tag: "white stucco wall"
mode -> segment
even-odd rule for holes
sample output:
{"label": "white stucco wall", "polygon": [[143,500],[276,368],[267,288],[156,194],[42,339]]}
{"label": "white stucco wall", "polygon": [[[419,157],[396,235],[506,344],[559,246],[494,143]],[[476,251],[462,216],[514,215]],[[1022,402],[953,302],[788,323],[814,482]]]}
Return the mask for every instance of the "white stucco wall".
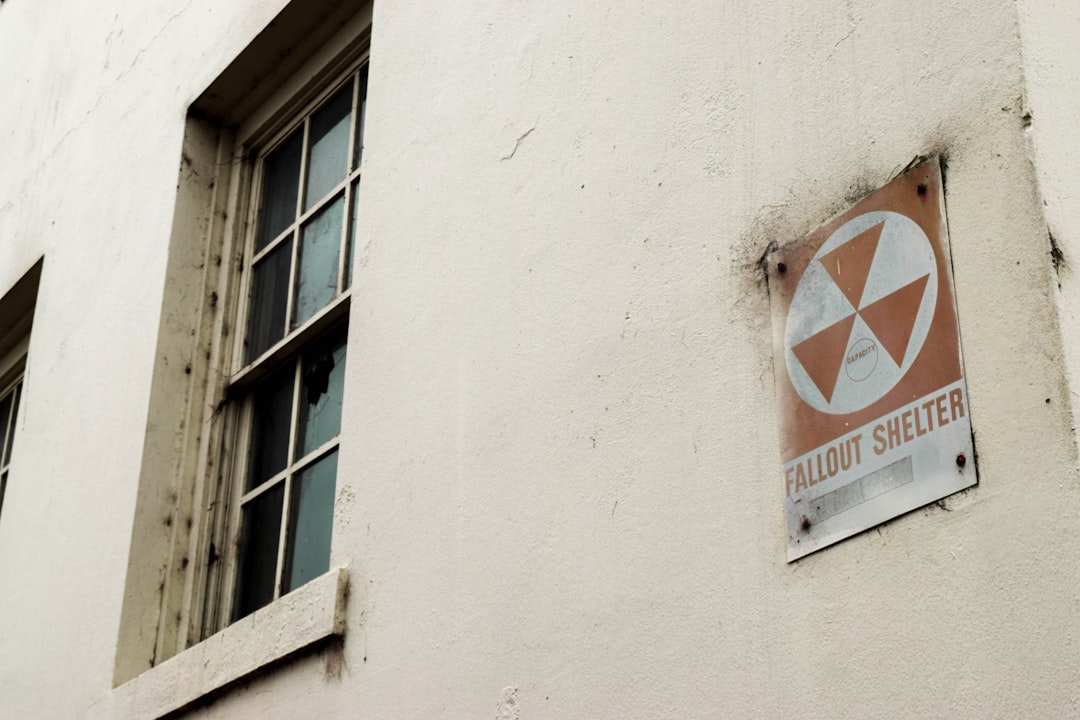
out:
{"label": "white stucco wall", "polygon": [[[364,246],[353,299],[334,564],[349,564],[351,584],[343,669],[332,655],[304,657],[228,694],[193,717],[862,717],[1063,717],[1077,713],[1077,478],[1065,352],[1073,318],[1050,263],[1046,224],[1067,216],[1067,193],[1045,206],[1037,188],[1070,186],[1076,168],[1030,152],[1023,112],[1051,93],[1055,75],[1026,72],[1020,38],[1032,36],[1013,3],[839,1],[746,4],[725,2],[441,3],[384,0],[375,4],[364,176]],[[81,717],[110,690],[186,108],[285,3],[142,0],[87,4],[7,0],[0,8],[0,143],[0,293],[45,255],[17,446],[0,528],[0,716]],[[785,558],[768,295],[754,264],[770,242],[796,239],[926,152],[948,155],[946,198],[980,486],[790,565]],[[1063,105],[1045,147],[1069,124]],[[1061,40],[1046,42],[1075,63]]]}
{"label": "white stucco wall", "polygon": [[1052,236],[1060,255],[1056,266],[1057,298],[1066,354],[1066,365],[1071,384],[1075,385],[1080,354],[1080,328],[1076,310],[1080,301],[1080,285],[1075,270],[1080,250],[1080,218],[1076,211],[1080,195],[1076,181],[1076,169],[1080,165],[1080,55],[1076,50],[1075,29],[1080,26],[1080,5],[1066,2],[1030,2],[1025,0],[1018,3],[1019,26],[1023,40],[1025,107],[1030,123],[1028,131],[1029,148],[1036,170],[1048,238]]}
{"label": "white stucco wall", "polygon": [[89,5],[8,0],[0,8],[0,64],[5,68],[2,89],[0,197],[0,292],[5,292],[38,257],[45,256],[32,334],[18,437],[0,525],[0,583],[13,590],[0,595],[0,716],[15,718],[82,718],[93,700],[110,689],[143,441],[184,120],[188,105],[284,3],[235,3],[226,11],[217,3],[131,1]]}

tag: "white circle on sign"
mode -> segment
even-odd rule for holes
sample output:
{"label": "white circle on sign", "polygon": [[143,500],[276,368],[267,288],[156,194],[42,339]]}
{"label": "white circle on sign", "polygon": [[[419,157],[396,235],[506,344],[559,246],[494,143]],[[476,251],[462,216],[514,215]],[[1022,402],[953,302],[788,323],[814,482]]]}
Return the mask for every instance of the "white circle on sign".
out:
{"label": "white circle on sign", "polygon": [[859,338],[853,342],[849,348],[844,361],[844,369],[849,378],[856,382],[862,382],[871,376],[876,368],[877,360],[877,344],[868,338]]}
{"label": "white circle on sign", "polygon": [[901,214],[888,211],[875,211],[857,216],[836,230],[817,251],[799,281],[789,309],[785,333],[785,358],[791,383],[800,397],[816,410],[829,414],[846,414],[865,409],[889,392],[906,374],[925,343],[932,321],[937,299],[937,267],[931,242],[916,222]]}

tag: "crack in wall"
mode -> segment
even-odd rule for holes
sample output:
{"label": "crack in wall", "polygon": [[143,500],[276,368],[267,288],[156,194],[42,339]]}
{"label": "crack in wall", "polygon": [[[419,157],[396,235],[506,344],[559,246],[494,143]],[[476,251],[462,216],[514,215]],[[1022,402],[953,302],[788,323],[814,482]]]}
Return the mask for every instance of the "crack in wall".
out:
{"label": "crack in wall", "polygon": [[513,147],[509,154],[501,156],[500,160],[507,160],[512,159],[525,139],[530,136],[537,127],[532,126],[517,138]]}

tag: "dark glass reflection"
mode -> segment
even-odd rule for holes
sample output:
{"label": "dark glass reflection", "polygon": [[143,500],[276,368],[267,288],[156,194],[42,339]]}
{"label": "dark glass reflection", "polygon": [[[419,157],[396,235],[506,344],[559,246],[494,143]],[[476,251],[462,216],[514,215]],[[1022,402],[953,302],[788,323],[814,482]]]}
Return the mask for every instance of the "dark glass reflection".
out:
{"label": "dark glass reflection", "polygon": [[290,365],[257,387],[253,393],[251,454],[246,489],[251,490],[285,468],[287,460],[295,376],[294,366]]}
{"label": "dark glass reflection", "polygon": [[303,143],[303,128],[301,127],[265,158],[262,180],[262,194],[255,247],[256,253],[285,230],[296,219],[296,206],[300,176],[300,167]]}
{"label": "dark glass reflection", "polygon": [[284,336],[288,296],[289,275],[291,262],[292,240],[280,244],[259,262],[254,269],[250,311],[246,339],[245,362],[251,363]]}
{"label": "dark glass reflection", "polygon": [[284,492],[283,483],[262,494],[244,506],[240,548],[240,567],[237,578],[237,593],[232,619],[237,620],[266,605],[273,600],[276,566]]}

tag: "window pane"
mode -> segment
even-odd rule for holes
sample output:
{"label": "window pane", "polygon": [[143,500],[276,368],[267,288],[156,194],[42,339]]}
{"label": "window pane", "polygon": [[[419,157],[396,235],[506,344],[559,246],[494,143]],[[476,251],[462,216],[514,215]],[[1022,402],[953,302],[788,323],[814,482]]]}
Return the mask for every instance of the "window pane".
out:
{"label": "window pane", "polygon": [[326,305],[336,294],[338,266],[341,238],[344,200],[343,195],[320,212],[303,228],[298,271],[293,326],[298,327]]}
{"label": "window pane", "polygon": [[9,425],[13,395],[9,393],[0,400],[0,467],[6,466],[7,462],[8,454],[6,438]]}
{"label": "window pane", "polygon": [[360,72],[360,76],[359,80],[360,90],[358,110],[356,122],[356,141],[354,146],[353,163],[353,169],[358,168],[362,157],[366,108],[366,101],[368,70],[366,65]]}
{"label": "window pane", "polygon": [[254,267],[253,284],[246,342],[245,362],[250,362],[254,360],[284,335],[292,248],[291,239],[275,248]]}
{"label": "window pane", "polygon": [[337,467],[337,452],[335,451],[300,473],[294,482],[287,560],[283,592],[288,592],[328,571]]}
{"label": "window pane", "polygon": [[7,448],[4,462],[9,463],[14,444],[16,431],[19,403],[21,398],[22,380],[20,380],[14,389],[13,402],[10,423],[10,431],[8,435]]}
{"label": "window pane", "polygon": [[295,373],[294,366],[289,366],[258,387],[253,393],[252,439],[248,479],[246,490],[251,490],[285,468],[287,462]]}
{"label": "window pane", "polygon": [[352,208],[351,219],[349,229],[347,267],[345,284],[345,288],[350,288],[352,283],[355,248],[359,215],[359,198],[360,182],[359,178],[353,183],[352,190]]}
{"label": "window pane", "polygon": [[2,510],[3,506],[4,496],[6,489],[7,477],[7,473],[5,472],[0,475],[0,514],[2,514]]}
{"label": "window pane", "polygon": [[305,194],[304,211],[308,210],[345,178],[347,171],[347,162],[352,93],[351,82],[313,115],[311,120],[307,183]]}
{"label": "window pane", "polygon": [[256,252],[264,247],[274,238],[283,232],[296,218],[296,204],[299,187],[300,168],[303,140],[302,127],[297,130],[281,145],[265,158],[262,182],[262,199],[255,248]]}
{"label": "window pane", "polygon": [[300,436],[298,441],[297,460],[337,436],[340,430],[346,347],[346,336],[343,332],[331,341],[304,356],[302,372],[301,405],[299,409]]}
{"label": "window pane", "polygon": [[273,599],[276,567],[284,492],[284,482],[262,494],[244,507],[240,551],[240,568],[238,574],[236,600],[234,604],[234,620],[239,619],[264,606]]}

